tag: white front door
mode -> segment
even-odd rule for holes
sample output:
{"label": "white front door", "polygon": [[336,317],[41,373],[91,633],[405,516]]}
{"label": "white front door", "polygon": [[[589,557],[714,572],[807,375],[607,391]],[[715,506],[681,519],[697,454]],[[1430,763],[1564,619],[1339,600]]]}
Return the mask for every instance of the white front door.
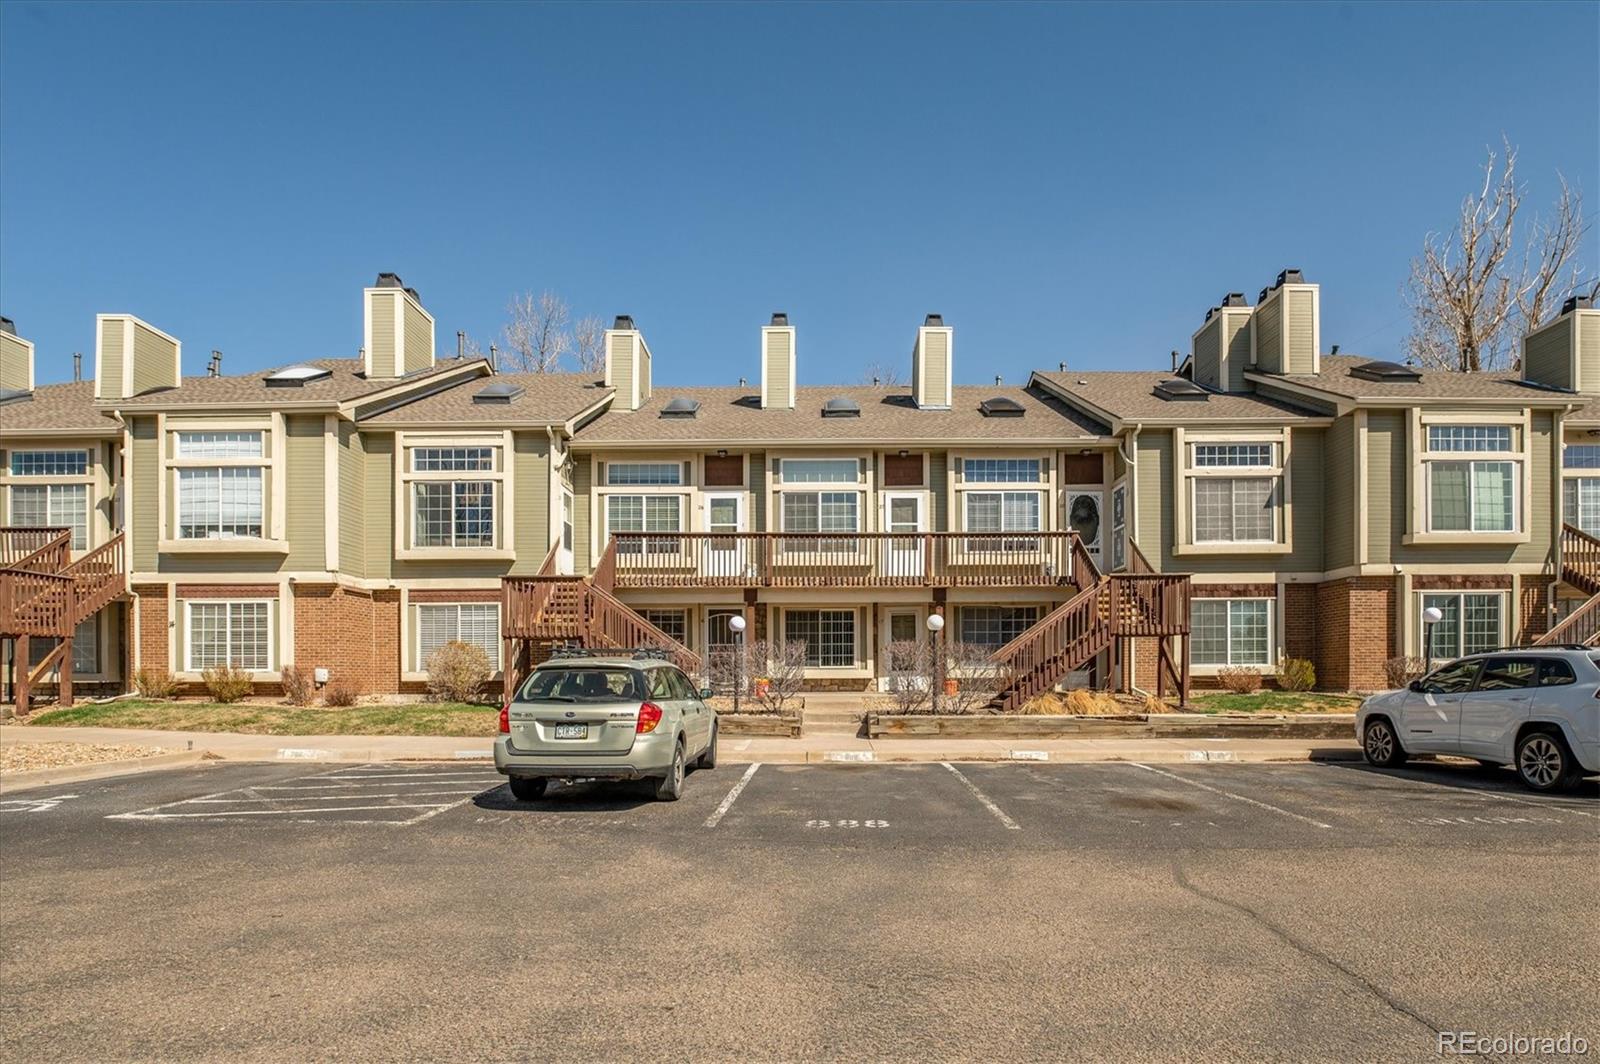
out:
{"label": "white front door", "polygon": [[926,569],[925,523],[923,518],[924,500],[920,492],[886,492],[883,497],[883,530],[890,534],[883,554],[886,576],[910,578],[924,576]]}
{"label": "white front door", "polygon": [[750,546],[747,540],[735,534],[744,532],[743,511],[743,496],[739,492],[705,495],[706,531],[711,534],[707,538],[702,556],[702,570],[705,576],[732,578],[744,577],[749,560]]}
{"label": "white front door", "polygon": [[1089,555],[1097,564],[1101,563],[1103,535],[1103,490],[1099,487],[1070,487],[1064,488],[1065,508],[1065,526],[1078,534]]}

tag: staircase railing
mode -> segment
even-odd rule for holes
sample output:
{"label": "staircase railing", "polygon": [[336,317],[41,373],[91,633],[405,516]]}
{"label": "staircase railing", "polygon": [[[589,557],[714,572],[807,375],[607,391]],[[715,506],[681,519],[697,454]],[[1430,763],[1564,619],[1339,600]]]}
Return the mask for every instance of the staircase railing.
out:
{"label": "staircase railing", "polygon": [[1533,645],[1566,645],[1573,644],[1592,645],[1600,635],[1600,595],[1593,595],[1572,613],[1550,629],[1533,640]]}
{"label": "staircase railing", "polygon": [[73,579],[65,575],[14,569],[0,570],[0,634],[11,636],[23,635],[53,637],[60,635],[67,628],[66,621]]}
{"label": "staircase railing", "polygon": [[616,585],[618,541],[613,537],[608,543],[606,548],[595,566],[593,574],[590,579],[593,584],[608,593],[613,591]]}
{"label": "staircase railing", "polygon": [[1562,568],[1562,578],[1574,586],[1592,595],[1600,593],[1600,539],[1593,536],[1570,524],[1563,524],[1560,537]]}
{"label": "staircase railing", "polygon": [[1053,665],[1069,669],[1087,660],[1109,644],[1111,638],[1107,615],[1111,609],[1112,581],[1102,580],[1082,591],[993,654],[991,658],[1003,671],[1003,685],[997,700],[1000,710],[1011,710],[1053,686],[1061,671]]}
{"label": "staircase railing", "polygon": [[0,527],[0,568],[20,568],[32,571],[57,572],[65,565],[70,555],[71,531],[65,528],[22,527]]}
{"label": "staircase railing", "polygon": [[67,620],[67,627],[75,626],[79,621],[91,616],[122,595],[126,588],[125,549],[125,535],[119,532],[115,537],[66,566],[62,573],[75,582],[71,615]]}
{"label": "staircase railing", "polygon": [[586,617],[591,643],[618,648],[659,647],[683,670],[693,675],[701,674],[701,658],[689,648],[651,623],[608,592],[594,585],[586,588]]}
{"label": "staircase railing", "polygon": [[542,638],[556,640],[575,640],[584,636],[583,609],[584,581],[578,576],[539,576],[507,577],[502,580],[502,635],[507,638]]}

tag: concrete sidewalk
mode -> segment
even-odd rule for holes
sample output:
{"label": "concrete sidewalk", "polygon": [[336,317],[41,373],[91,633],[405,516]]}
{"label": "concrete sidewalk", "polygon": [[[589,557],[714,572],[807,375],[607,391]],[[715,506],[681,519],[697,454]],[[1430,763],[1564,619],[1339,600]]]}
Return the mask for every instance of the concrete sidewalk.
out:
{"label": "concrete sidewalk", "polygon": [[[1358,758],[1361,752],[1353,739],[1179,739],[1155,738],[1032,739],[861,738],[839,734],[793,738],[727,736],[720,743],[720,760],[726,763],[887,762],[993,761],[1024,760],[1077,763],[1121,760],[1166,763],[1197,761],[1267,762]],[[212,732],[181,732],[135,729],[0,726],[0,744],[45,742],[145,744],[176,752],[200,752],[224,759],[262,761],[299,760],[369,761],[478,759],[491,757],[492,740],[478,738],[375,736],[275,736]]]}

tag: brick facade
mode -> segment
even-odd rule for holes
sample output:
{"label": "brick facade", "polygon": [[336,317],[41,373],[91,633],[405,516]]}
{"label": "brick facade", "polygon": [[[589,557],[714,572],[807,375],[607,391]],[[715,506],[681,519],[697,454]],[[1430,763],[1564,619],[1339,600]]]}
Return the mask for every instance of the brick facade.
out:
{"label": "brick facade", "polygon": [[1334,690],[1379,690],[1387,687],[1384,664],[1394,654],[1398,617],[1394,580],[1381,577],[1354,577],[1320,583],[1315,589],[1314,660],[1320,688]]}
{"label": "brick facade", "polygon": [[136,670],[142,668],[167,671],[170,665],[169,653],[171,644],[169,629],[168,590],[167,585],[138,585],[130,589],[137,598],[138,647],[135,662]]}

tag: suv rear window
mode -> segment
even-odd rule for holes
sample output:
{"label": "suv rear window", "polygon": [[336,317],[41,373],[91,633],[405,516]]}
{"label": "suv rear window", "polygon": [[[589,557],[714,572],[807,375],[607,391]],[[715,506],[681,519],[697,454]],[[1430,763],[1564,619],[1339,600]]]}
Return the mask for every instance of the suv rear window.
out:
{"label": "suv rear window", "polygon": [[643,700],[643,680],[636,670],[621,667],[584,666],[537,669],[523,686],[518,700],[534,702],[599,702]]}
{"label": "suv rear window", "polygon": [[1571,684],[1576,682],[1576,677],[1570,665],[1564,660],[1556,658],[1541,660],[1540,667],[1539,682],[1540,686],[1553,686]]}

